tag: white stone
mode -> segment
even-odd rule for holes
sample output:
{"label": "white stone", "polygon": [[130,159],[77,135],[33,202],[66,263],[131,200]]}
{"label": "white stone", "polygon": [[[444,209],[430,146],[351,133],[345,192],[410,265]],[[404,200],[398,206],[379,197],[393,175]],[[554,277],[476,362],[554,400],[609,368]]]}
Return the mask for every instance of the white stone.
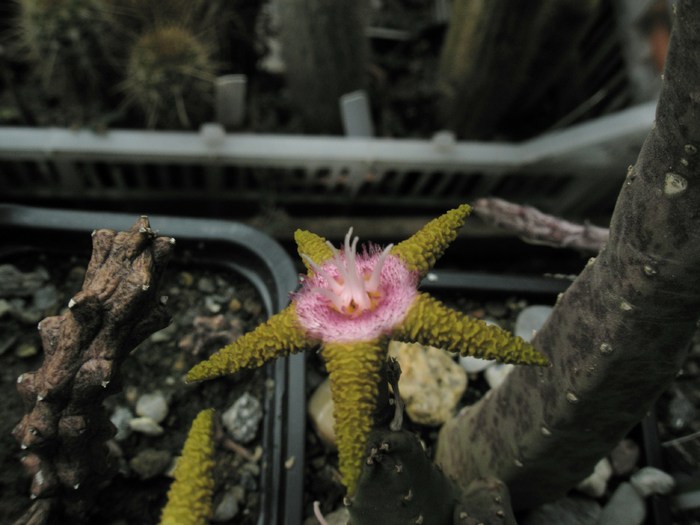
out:
{"label": "white stone", "polygon": [[471,373],[476,373],[481,372],[497,362],[494,360],[489,360],[478,358],[471,356],[459,356],[459,363],[466,372]]}
{"label": "white stone", "polygon": [[235,441],[245,444],[255,440],[260,422],[263,416],[262,407],[259,401],[254,397],[246,392],[228,409],[222,415],[222,423]]}
{"label": "white stone", "polygon": [[334,448],[336,445],[336,437],[334,429],[334,407],[331,395],[329,378],[320,384],[311,396],[308,403],[307,408],[312,424],[318,435],[324,443]]}
{"label": "white stone", "polygon": [[551,314],[552,307],[545,305],[532,305],[522,310],[518,315],[515,326],[515,335],[520,337],[529,343],[533,339],[535,334],[544,324]]}
{"label": "white stone", "polygon": [[603,509],[598,525],[642,525],[646,516],[646,505],[644,500],[633,486],[627,482],[623,482],[616,489]]}
{"label": "white stone", "polygon": [[415,422],[423,425],[436,426],[443,424],[452,414],[467,385],[466,372],[443,350],[418,344],[400,343],[394,341],[389,344],[389,356],[397,359],[401,368],[399,387],[401,398],[404,400],[408,417]]}
{"label": "white stone", "polygon": [[642,497],[646,497],[652,494],[664,495],[670,493],[675,486],[675,481],[672,476],[663,471],[653,467],[644,467],[631,476],[630,481],[631,485],[637,490]]}
{"label": "white stone", "polygon": [[485,371],[484,376],[487,382],[492,389],[498,388],[510,373],[514,370],[515,366],[512,364],[497,364],[487,368]]}
{"label": "white stone", "polygon": [[130,426],[130,422],[135,417],[129,408],[121,406],[117,406],[114,410],[110,418],[110,420],[116,428],[117,432],[114,438],[117,441],[123,441],[130,435],[132,430]]}
{"label": "white stone", "polygon": [[135,409],[137,415],[147,417],[160,424],[168,414],[168,406],[166,398],[159,390],[155,392],[141,395],[137,400]]}
{"label": "white stone", "polygon": [[233,491],[227,491],[224,495],[214,511],[212,519],[213,522],[227,522],[233,519],[239,513],[239,502],[238,495]]}
{"label": "white stone", "polygon": [[592,473],[577,485],[577,490],[594,498],[598,498],[604,495],[606,491],[608,482],[613,472],[612,466],[610,462],[607,458],[603,458],[596,464]]}
{"label": "white stone", "polygon": [[129,426],[133,431],[142,433],[147,435],[154,436],[163,435],[164,430],[158,423],[149,417],[138,417],[129,421]]}

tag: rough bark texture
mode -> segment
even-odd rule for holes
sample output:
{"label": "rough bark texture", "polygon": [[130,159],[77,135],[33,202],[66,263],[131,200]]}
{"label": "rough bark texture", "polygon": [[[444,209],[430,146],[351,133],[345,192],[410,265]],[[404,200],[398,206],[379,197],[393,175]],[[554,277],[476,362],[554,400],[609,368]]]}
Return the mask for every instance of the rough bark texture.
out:
{"label": "rough bark texture", "polygon": [[623,186],[612,220],[609,241],[594,263],[588,265],[555,307],[551,317],[532,343],[553,362],[547,369],[518,368],[500,388],[444,426],[438,448],[438,462],[464,487],[477,476],[492,475],[508,483],[515,507],[531,506],[557,498],[591,472],[595,462],[605,455],[644,414],[677,373],[700,313],[700,92],[700,1],[679,0],[656,122]]}
{"label": "rough bark texture", "polygon": [[365,33],[367,24],[368,4],[367,0],[347,2],[331,2],[320,0],[275,0],[275,6],[279,13],[282,51],[286,67],[286,76],[293,104],[300,113],[307,131],[317,133],[338,133],[342,132],[338,97],[346,93],[365,88],[366,82],[369,50]]}
{"label": "rough bark texture", "polygon": [[507,0],[455,0],[451,22],[441,54],[438,85],[441,94],[440,111],[444,124],[466,138],[485,138],[490,136],[516,99],[520,102],[531,100],[535,90],[540,94],[560,77],[568,56],[575,49],[599,4],[600,0],[538,0],[530,2],[514,2]]}
{"label": "rough bark texture", "polygon": [[27,407],[26,414],[12,432],[26,453],[21,462],[32,477],[31,498],[42,498],[16,523],[27,524],[43,524],[54,503],[59,503],[70,516],[80,513],[101,482],[108,479],[115,469],[109,459],[105,443],[114,433],[114,428],[102,406],[102,400],[119,390],[119,367],[130,351],[153,332],[168,325],[169,316],[158,294],[159,282],[174,243],[174,239],[157,236],[150,228],[147,217],[142,217],[129,231],[117,233],[108,229],[93,232],[93,252],[82,289],[69,303],[69,310],[63,315],[45,318],[39,324],[44,352],[44,362],[38,370],[23,374],[17,380],[17,388]]}

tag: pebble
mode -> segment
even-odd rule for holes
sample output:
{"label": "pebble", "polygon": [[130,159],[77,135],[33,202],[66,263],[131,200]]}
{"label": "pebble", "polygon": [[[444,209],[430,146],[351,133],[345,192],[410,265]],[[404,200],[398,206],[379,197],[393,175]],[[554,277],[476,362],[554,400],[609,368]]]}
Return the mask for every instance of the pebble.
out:
{"label": "pebble", "polygon": [[115,425],[117,431],[114,437],[115,441],[123,441],[131,435],[132,430],[129,423],[134,419],[134,415],[129,408],[122,406],[117,406],[114,410],[109,420]]}
{"label": "pebble", "polygon": [[135,409],[137,415],[149,418],[157,423],[161,423],[167,415],[168,411],[168,404],[166,399],[162,392],[157,391],[155,392],[141,395],[137,400]]}
{"label": "pebble", "polygon": [[247,298],[243,301],[243,308],[246,312],[255,317],[259,316],[262,312],[262,305],[257,299]]}
{"label": "pebble", "polygon": [[533,305],[525,308],[518,314],[515,325],[515,335],[520,337],[529,343],[533,339],[535,334],[543,325],[550,315],[552,307],[544,305]]}
{"label": "pebble", "polygon": [[171,454],[167,451],[148,448],[141,451],[129,461],[129,466],[141,479],[145,480],[153,478],[164,473],[171,463]]}
{"label": "pebble", "polygon": [[178,328],[177,324],[171,323],[170,325],[154,333],[150,337],[150,341],[153,343],[158,343],[167,342],[173,339],[173,338],[177,332]]}
{"label": "pebble", "polygon": [[57,306],[59,301],[59,293],[56,287],[53,284],[49,284],[40,288],[34,292],[32,302],[33,300],[33,308],[44,311],[44,310],[48,310]]}
{"label": "pebble", "polygon": [[514,370],[515,366],[512,364],[496,364],[485,369],[484,376],[487,382],[492,389],[498,388],[505,380],[508,375]]}
{"label": "pebble", "polygon": [[181,286],[186,287],[191,287],[194,283],[194,278],[191,272],[183,271],[178,274],[177,281]]}
{"label": "pebble", "polygon": [[145,435],[156,436],[162,435],[164,433],[164,429],[155,421],[149,417],[138,417],[129,421],[129,426],[133,431],[145,434]]}
{"label": "pebble", "polygon": [[310,417],[313,426],[317,434],[325,444],[335,448],[336,442],[336,437],[334,429],[334,417],[333,413],[334,407],[331,396],[330,381],[331,380],[327,379],[319,385],[310,397],[307,407],[307,411]]}
{"label": "pebble", "polygon": [[416,423],[431,426],[438,426],[445,422],[451,415],[467,386],[466,372],[443,350],[418,344],[392,342],[389,346],[389,356],[397,359],[402,370],[399,382],[400,394],[405,403],[407,415]]}
{"label": "pebble", "polygon": [[241,504],[245,498],[245,489],[239,485],[235,485],[226,491],[218,504],[214,510],[214,514],[211,519],[214,523],[220,523],[232,520],[238,513]]}
{"label": "pebble", "polygon": [[667,473],[659,469],[648,466],[641,469],[631,476],[630,483],[638,492],[642,497],[646,497],[652,494],[665,495],[670,493],[675,486],[675,481],[673,477]]}
{"label": "pebble", "polygon": [[481,372],[497,362],[494,360],[489,360],[478,358],[471,356],[459,356],[459,363],[466,372],[471,373],[476,373]]}
{"label": "pebble", "polygon": [[597,525],[642,525],[646,516],[646,505],[644,500],[633,486],[628,482],[623,482],[616,489],[603,509]]}
{"label": "pebble", "polygon": [[11,304],[6,300],[4,299],[0,299],[0,318],[1,318],[5,315],[11,312],[12,310]]}
{"label": "pebble", "polygon": [[594,498],[598,498],[604,495],[606,491],[608,481],[612,475],[613,471],[612,465],[607,458],[603,458],[596,464],[592,473],[586,478],[578,484],[576,488],[581,492]]}
{"label": "pebble", "polygon": [[629,439],[624,439],[610,452],[610,460],[614,473],[618,476],[627,476],[636,468],[640,453],[639,446],[633,441]]}
{"label": "pebble", "polygon": [[686,429],[689,423],[695,419],[697,412],[693,404],[686,396],[679,392],[676,392],[668,407],[668,422],[672,429],[679,431]]}
{"label": "pebble", "polygon": [[197,289],[204,293],[214,293],[216,289],[215,283],[213,279],[208,277],[201,277],[197,283]]}
{"label": "pebble", "polygon": [[211,296],[206,296],[205,299],[204,304],[205,302],[205,307],[209,312],[214,313],[219,313],[221,310],[221,305],[217,303],[215,298]]}
{"label": "pebble", "polygon": [[31,296],[49,280],[49,273],[45,268],[40,267],[30,272],[22,272],[12,264],[4,264],[0,266],[0,297],[27,297]]}
{"label": "pebble", "polygon": [[596,525],[601,515],[601,508],[599,504],[591,499],[579,497],[565,497],[558,500],[540,506],[531,511],[527,517],[522,521],[522,525]]}
{"label": "pebble", "polygon": [[261,403],[254,397],[246,392],[228,409],[222,414],[222,420],[223,424],[235,441],[244,444],[248,443],[254,440],[257,434],[259,425],[263,415]]}
{"label": "pebble", "polygon": [[15,356],[22,358],[26,358],[31,357],[38,354],[39,350],[37,346],[33,343],[29,342],[24,342],[19,345],[15,350]]}
{"label": "pebble", "polygon": [[242,303],[239,299],[234,297],[229,301],[228,306],[228,310],[233,313],[240,311],[242,307]]}

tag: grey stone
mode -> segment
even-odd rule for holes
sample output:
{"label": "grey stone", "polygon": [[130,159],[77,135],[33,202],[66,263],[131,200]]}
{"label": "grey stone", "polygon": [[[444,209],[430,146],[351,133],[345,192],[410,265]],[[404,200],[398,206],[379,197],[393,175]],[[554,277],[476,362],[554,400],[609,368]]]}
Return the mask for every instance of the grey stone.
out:
{"label": "grey stone", "polygon": [[611,476],[613,471],[611,464],[607,458],[603,458],[595,465],[594,470],[591,474],[577,485],[577,490],[594,498],[599,498],[605,494],[607,487],[607,483]]}
{"label": "grey stone", "polygon": [[678,391],[668,405],[668,420],[669,424],[674,430],[679,431],[683,430],[687,427],[689,423],[695,419],[697,412],[693,404],[686,396],[679,392]]}
{"label": "grey stone", "polygon": [[664,495],[670,493],[675,486],[675,481],[673,477],[660,469],[648,466],[641,469],[631,476],[630,483],[639,493],[642,497],[646,497],[652,494]]}
{"label": "grey stone", "polygon": [[166,342],[172,340],[177,331],[178,327],[174,322],[167,327],[152,334],[149,339],[153,343],[157,343]]}
{"label": "grey stone", "polygon": [[130,426],[130,422],[135,417],[129,408],[121,406],[117,406],[114,410],[110,418],[110,420],[117,430],[117,434],[113,437],[117,441],[123,441],[131,434],[132,430]]}
{"label": "grey stone", "polygon": [[231,520],[238,514],[240,501],[238,496],[239,495],[230,490],[225,492],[221,500],[216,507],[211,521],[218,522],[226,522]]}
{"label": "grey stone", "polygon": [[171,461],[171,454],[167,451],[148,448],[141,451],[133,458],[129,461],[129,465],[134,472],[142,479],[150,479],[164,473],[169,466]]}
{"label": "grey stone", "polygon": [[12,311],[12,308],[11,303],[4,299],[0,299],[0,318],[9,313]]}
{"label": "grey stone", "polygon": [[536,332],[540,329],[551,314],[552,307],[544,305],[532,305],[522,310],[518,315],[515,326],[515,335],[520,337],[529,343],[532,340]]}
{"label": "grey stone", "polygon": [[639,446],[633,441],[629,439],[624,439],[610,452],[610,460],[614,473],[619,476],[627,476],[636,468],[640,453]]}
{"label": "grey stone", "polygon": [[531,511],[529,515],[522,521],[522,525],[596,525],[601,515],[601,508],[599,504],[591,499],[579,497],[565,497],[553,502],[542,505]]}
{"label": "grey stone", "polygon": [[248,443],[254,440],[257,434],[258,428],[263,415],[261,403],[254,397],[246,392],[227,410],[222,414],[222,422],[234,440],[240,443]]}
{"label": "grey stone", "polygon": [[50,309],[56,306],[59,301],[59,294],[57,289],[53,284],[49,284],[38,289],[33,295],[33,307],[42,311]]}
{"label": "grey stone", "polygon": [[197,289],[204,293],[213,293],[217,290],[213,279],[206,277],[201,277],[197,283]]}
{"label": "grey stone", "polygon": [[40,267],[31,272],[22,272],[17,268],[10,264],[4,264],[0,266],[0,297],[30,297],[49,280],[49,274],[45,268]]}
{"label": "grey stone", "polygon": [[137,400],[135,409],[137,414],[140,416],[148,417],[157,423],[161,423],[167,415],[168,411],[168,404],[166,398],[159,390],[155,392],[141,395]]}
{"label": "grey stone", "polygon": [[623,482],[616,489],[603,509],[598,525],[642,525],[646,516],[646,506],[644,500],[633,486],[627,482]]}

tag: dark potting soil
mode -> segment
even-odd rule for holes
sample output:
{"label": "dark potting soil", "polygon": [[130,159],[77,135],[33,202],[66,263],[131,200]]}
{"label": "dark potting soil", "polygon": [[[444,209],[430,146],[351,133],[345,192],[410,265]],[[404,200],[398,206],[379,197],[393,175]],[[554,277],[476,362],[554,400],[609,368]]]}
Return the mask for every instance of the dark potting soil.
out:
{"label": "dark potting soil", "polygon": [[[109,415],[118,407],[135,412],[136,401],[144,394],[161,392],[168,403],[167,416],[160,424],[165,431],[160,435],[150,435],[128,430],[126,423],[116,425],[129,436],[109,441],[109,448],[119,459],[119,473],[99,493],[84,524],[152,525],[157,523],[172,479],[168,474],[181,449],[192,420],[200,410],[213,406],[219,416],[243,394],[248,393],[263,403],[266,389],[271,387],[262,368],[194,385],[184,385],[183,376],[191,366],[264,320],[263,305],[253,286],[234,273],[171,262],[164,276],[161,294],[167,295],[172,321],[170,326],[148,338],[131,353],[122,366],[123,390],[105,401]],[[38,369],[43,361],[37,323],[44,317],[61,314],[69,300],[81,288],[87,260],[73,257],[27,253],[0,261],[0,265],[10,264],[31,277],[24,282],[25,288],[0,295],[0,391],[3,399],[0,412],[0,523],[10,524],[30,507],[28,478],[20,465],[21,449],[10,433],[23,414],[23,407],[16,390],[16,380],[21,373]],[[259,483],[262,464],[261,424],[252,442],[236,443],[217,422],[215,464],[216,486],[214,508],[224,496],[229,499],[227,524],[257,524],[260,507]],[[52,525],[64,525],[59,519]]]}

